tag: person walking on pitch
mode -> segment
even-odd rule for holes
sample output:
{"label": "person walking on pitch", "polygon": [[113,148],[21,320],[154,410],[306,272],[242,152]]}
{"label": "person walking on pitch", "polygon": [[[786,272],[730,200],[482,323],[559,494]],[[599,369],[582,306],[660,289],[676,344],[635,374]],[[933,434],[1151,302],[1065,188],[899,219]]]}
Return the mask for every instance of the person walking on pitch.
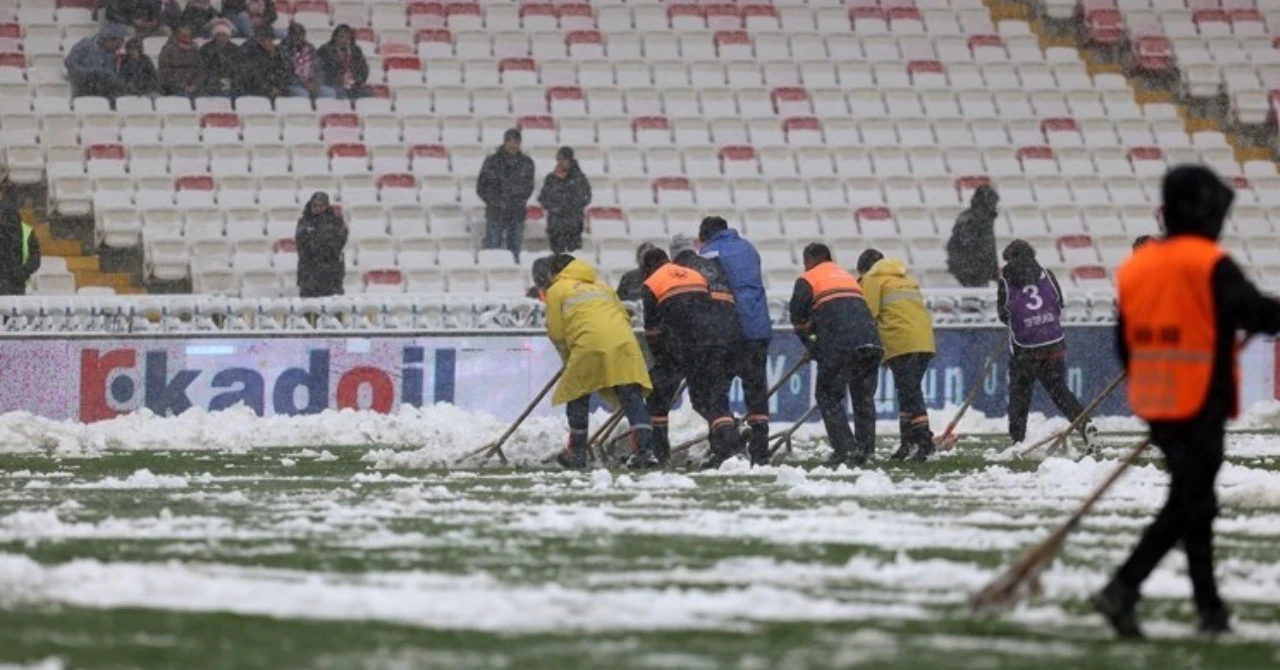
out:
{"label": "person walking on pitch", "polygon": [[628,313],[611,288],[599,280],[590,265],[567,254],[558,254],[549,263],[550,286],[546,291],[546,332],[564,361],[565,370],[553,396],[553,405],[565,404],[570,431],[569,445],[555,460],[565,468],[584,468],[591,457],[588,439],[590,394],[599,392],[608,404],[621,404],[632,430],[634,452],[628,463],[629,467],[644,468],[656,466],[652,429],[644,397],[653,387],[638,343],[632,330]]}
{"label": "person walking on pitch", "polygon": [[695,270],[671,263],[666,252],[660,249],[652,249],[645,253],[642,264],[646,277],[642,293],[645,332],[654,360],[653,372],[654,390],[650,397],[650,411],[658,420],[657,456],[660,463],[669,459],[670,448],[663,429],[670,402],[681,381],[687,380],[692,406],[708,422],[711,451],[706,467],[717,468],[741,449],[728,401],[731,332],[720,320],[705,277]]}
{"label": "person walking on pitch", "polygon": [[[833,261],[830,250],[826,245],[815,243],[804,248],[803,259],[806,271],[796,282],[789,306],[791,323],[817,366],[815,395],[834,454],[825,464],[831,468],[845,463],[855,467],[864,465],[873,457],[875,442],[875,413],[874,396],[877,386],[877,372],[884,354],[875,320],[865,300],[862,288],[856,279]],[[843,404],[846,390],[850,394],[855,430],[850,430]]]}
{"label": "person walking on pitch", "polygon": [[[997,305],[999,319],[1009,327],[1011,358],[1009,377],[1008,427],[1010,436],[1016,444],[1024,441],[1034,385],[1037,380],[1042,384],[1059,410],[1072,422],[1082,413],[1082,406],[1067,384],[1065,332],[1061,320],[1063,301],[1061,289],[1054,274],[1037,263],[1035,251],[1028,242],[1019,239],[1011,242],[1002,253],[1006,264],[1000,274]],[[1087,421],[1080,428],[1088,452],[1095,449],[1097,428]]]}
{"label": "person walking on pitch", "polygon": [[1280,301],[1261,295],[1217,242],[1235,194],[1213,171],[1201,166],[1180,166],[1167,173],[1163,185],[1165,237],[1141,246],[1117,272],[1118,316],[1116,331],[1118,353],[1128,372],[1128,401],[1134,413],[1149,423],[1151,441],[1163,452],[1171,477],[1167,501],[1128,558],[1106,587],[1092,597],[1092,603],[1121,637],[1141,637],[1135,609],[1143,582],[1175,544],[1183,544],[1201,632],[1215,635],[1230,631],[1229,613],[1218,592],[1214,572],[1212,523],[1217,514],[1215,479],[1224,459],[1224,424],[1239,408],[1236,332],[1277,334],[1280,330]]}
{"label": "person walking on pitch", "polygon": [[877,249],[867,249],[858,259],[857,268],[866,303],[875,318],[884,348],[884,363],[893,373],[899,413],[900,447],[891,457],[895,461],[910,457],[921,462],[935,451],[934,438],[930,426],[922,385],[924,376],[937,348],[931,316],[917,280],[908,273],[905,264],[897,259],[886,258]]}

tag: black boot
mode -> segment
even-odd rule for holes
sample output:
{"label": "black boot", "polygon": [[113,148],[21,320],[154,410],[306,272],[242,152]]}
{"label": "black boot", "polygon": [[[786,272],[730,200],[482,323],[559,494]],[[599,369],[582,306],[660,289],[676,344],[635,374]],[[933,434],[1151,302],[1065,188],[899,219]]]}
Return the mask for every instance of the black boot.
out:
{"label": "black boot", "polygon": [[914,456],[912,458],[913,461],[922,462],[927,461],[929,457],[936,452],[936,448],[933,435],[927,424],[916,424],[914,428],[910,431],[912,441],[916,448]]}
{"label": "black boot", "polygon": [[1123,639],[1140,639],[1144,636],[1136,618],[1137,591],[1114,581],[1091,597],[1091,603],[1095,610],[1106,618],[1118,636]]}
{"label": "black boot", "polygon": [[769,424],[764,422],[750,423],[749,452],[751,465],[757,467],[769,465],[771,460],[769,444]]}
{"label": "black boot", "polygon": [[655,421],[652,432],[653,444],[653,452],[659,466],[665,467],[670,462],[670,446],[668,425],[665,421],[661,422]]}
{"label": "black boot", "polygon": [[1199,620],[1198,631],[1203,634],[1213,637],[1231,633],[1230,614],[1229,610],[1224,607],[1213,611],[1200,613]]}
{"label": "black boot", "polygon": [[737,454],[741,449],[740,438],[736,428],[733,424],[727,423],[711,431],[709,440],[711,448],[710,456],[703,466],[704,470],[712,470],[717,469],[725,462]]}
{"label": "black boot", "polygon": [[629,469],[638,470],[655,468],[659,466],[659,460],[655,454],[655,442],[652,429],[643,427],[634,429],[632,434],[633,452],[626,464]]}
{"label": "black boot", "polygon": [[915,444],[910,439],[908,435],[904,432],[899,448],[889,458],[894,461],[903,461],[912,455],[915,449]]}
{"label": "black boot", "polygon": [[568,445],[561,453],[556,456],[556,462],[566,469],[584,469],[590,460],[590,451],[587,444],[589,438],[587,431],[577,431],[571,430]]}

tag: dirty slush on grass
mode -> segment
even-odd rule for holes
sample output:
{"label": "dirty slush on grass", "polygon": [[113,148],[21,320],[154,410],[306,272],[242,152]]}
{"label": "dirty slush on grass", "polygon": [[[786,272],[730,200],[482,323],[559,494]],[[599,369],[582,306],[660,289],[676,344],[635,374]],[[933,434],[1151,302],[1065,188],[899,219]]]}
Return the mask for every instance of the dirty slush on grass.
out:
{"label": "dirty slush on grass", "polygon": [[[957,454],[928,464],[879,463],[877,472],[833,473],[784,468],[752,473],[567,473],[504,469],[470,472],[372,468],[358,448],[252,450],[246,453],[166,452],[109,453],[92,458],[0,454],[0,664],[51,660],[47,667],[142,668],[844,668],[1273,668],[1280,664],[1280,579],[1272,569],[1280,552],[1266,528],[1280,519],[1280,494],[1242,509],[1228,508],[1219,554],[1228,598],[1251,589],[1263,594],[1236,605],[1243,635],[1231,642],[1210,643],[1187,635],[1192,622],[1180,558],[1165,562],[1169,585],[1158,585],[1144,609],[1157,642],[1116,645],[1084,606],[1081,588],[1096,587],[1129,548],[1163,493],[1151,471],[1074,536],[1049,581],[1047,599],[1001,617],[974,617],[965,596],[1068,513],[1078,494],[1034,461],[989,463],[986,454],[1005,445],[969,439]],[[1271,456],[1232,460],[1257,478],[1279,474]],[[1130,441],[1117,436],[1112,454]]]}

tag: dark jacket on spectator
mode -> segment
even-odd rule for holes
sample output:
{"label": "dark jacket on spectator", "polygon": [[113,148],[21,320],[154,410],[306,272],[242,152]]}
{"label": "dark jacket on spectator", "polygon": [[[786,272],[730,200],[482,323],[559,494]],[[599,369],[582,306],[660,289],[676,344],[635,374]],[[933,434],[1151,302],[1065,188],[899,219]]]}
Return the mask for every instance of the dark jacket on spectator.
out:
{"label": "dark jacket on spectator", "polygon": [[33,231],[29,238],[26,263],[23,262],[23,224],[19,208],[13,202],[3,201],[0,205],[0,295],[24,295],[26,291],[26,283],[41,265],[41,255],[39,243]]}
{"label": "dark jacket on spectator", "polygon": [[970,207],[958,217],[947,245],[947,269],[963,287],[983,287],[998,278],[999,267],[996,248],[995,223],[998,216],[997,208],[998,196],[990,186],[981,186],[974,194]]}
{"label": "dark jacket on spectator", "polygon": [[137,95],[147,95],[156,93],[159,89],[159,81],[156,69],[150,57],[142,55],[138,57],[126,57],[121,61],[119,71],[120,77],[130,93]]}
{"label": "dark jacket on spectator", "polygon": [[238,90],[241,95],[272,97],[287,95],[292,78],[291,67],[279,49],[269,52],[256,41],[247,41],[240,47],[241,51],[240,59],[241,73],[238,82]]}
{"label": "dark jacket on spectator", "polygon": [[238,64],[242,56],[238,47],[231,43],[220,45],[215,41],[210,41],[200,48],[200,52],[203,68],[203,80],[205,93],[212,95],[231,95],[235,93],[237,79],[240,69]]}
{"label": "dark jacket on spectator", "polygon": [[188,95],[201,92],[204,83],[203,60],[201,50],[193,45],[188,49],[177,43],[176,38],[169,40],[161,50],[159,58],[159,77],[162,93],[166,95]]}
{"label": "dark jacket on spectator", "polygon": [[[585,209],[591,203],[592,195],[590,183],[575,159],[563,179],[553,171],[546,176],[538,197],[538,202],[546,211],[548,234],[553,238],[575,239],[580,247],[582,233],[585,225]],[[573,249],[560,249],[555,251],[569,252]]]}
{"label": "dark jacket on spectator", "polygon": [[101,4],[105,6],[105,17],[107,22],[127,26],[133,26],[135,22],[140,20],[161,21],[161,0],[108,0]]}
{"label": "dark jacket on spectator", "polygon": [[525,220],[528,201],[534,191],[535,169],[533,160],[522,152],[513,155],[500,146],[496,151],[485,159],[476,184],[477,194],[486,205],[486,219],[490,221]]}
{"label": "dark jacket on spectator", "polygon": [[[368,63],[362,51],[358,45],[352,43],[345,56],[332,41],[321,46],[318,50],[321,84],[336,89],[340,89],[352,92],[363,89],[369,79],[369,68]],[[347,66],[351,69],[352,82],[350,86],[345,85],[344,71]]]}
{"label": "dark jacket on spectator", "polygon": [[297,278],[300,297],[321,297],[342,294],[345,275],[345,264],[343,250],[348,237],[348,229],[343,219],[330,207],[321,214],[312,214],[309,202],[304,208],[295,235],[298,257]]}
{"label": "dark jacket on spectator", "polygon": [[210,23],[219,17],[218,11],[211,5],[199,6],[189,1],[175,21],[175,26],[190,26],[195,34],[208,36]]}

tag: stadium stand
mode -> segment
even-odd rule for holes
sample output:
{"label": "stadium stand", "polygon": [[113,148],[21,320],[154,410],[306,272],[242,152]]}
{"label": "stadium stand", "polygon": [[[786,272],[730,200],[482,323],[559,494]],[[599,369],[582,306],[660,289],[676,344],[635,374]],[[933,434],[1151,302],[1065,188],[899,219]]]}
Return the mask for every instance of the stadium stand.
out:
{"label": "stadium stand", "polygon": [[[1250,0],[793,0],[696,3],[604,0],[566,2],[278,1],[279,26],[298,20],[321,42],[335,24],[351,24],[370,62],[374,96],[356,101],[253,98],[72,98],[62,68],[63,53],[98,27],[90,1],[0,0],[0,130],[9,177],[15,184],[47,185],[50,217],[93,217],[97,243],[107,248],[141,248],[149,278],[190,281],[194,291],[257,298],[287,297],[294,286],[293,226],[311,191],[329,191],[351,224],[346,292],[517,293],[528,281],[528,266],[546,244],[544,215],[531,203],[526,255],[477,251],[484,210],[473,190],[480,163],[510,126],[520,127],[541,178],[560,144],[573,145],[595,193],[583,252],[610,280],[631,267],[633,245],[691,231],[706,211],[724,215],[760,245],[774,290],[790,284],[801,247],[814,238],[829,239],[844,259],[871,243],[908,258],[930,289],[952,287],[941,243],[975,187],[991,182],[1002,194],[1001,244],[1020,235],[1039,248],[1042,261],[1080,289],[1110,291],[1109,273],[1135,236],[1158,232],[1159,178],[1169,164],[1202,160],[1233,180],[1240,192],[1227,244],[1262,281],[1280,277],[1273,241],[1280,214],[1280,181],[1272,155],[1280,93],[1280,9]],[[75,286],[66,266],[48,261],[37,282],[38,293],[65,293]],[[147,54],[156,58],[161,43],[147,39]]]}

